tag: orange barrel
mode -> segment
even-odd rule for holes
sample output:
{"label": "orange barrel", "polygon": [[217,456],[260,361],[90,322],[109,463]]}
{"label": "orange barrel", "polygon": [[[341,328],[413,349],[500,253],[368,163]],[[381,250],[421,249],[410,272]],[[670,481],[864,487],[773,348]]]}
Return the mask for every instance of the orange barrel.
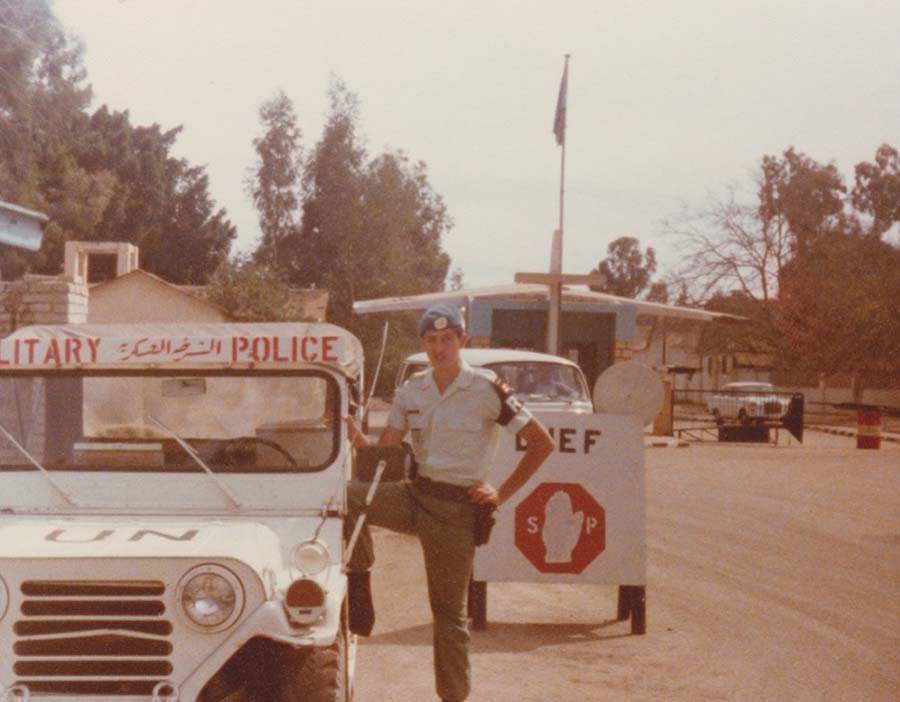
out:
{"label": "orange barrel", "polygon": [[857,441],[857,449],[879,449],[881,441],[881,416],[878,409],[858,409],[858,416]]}

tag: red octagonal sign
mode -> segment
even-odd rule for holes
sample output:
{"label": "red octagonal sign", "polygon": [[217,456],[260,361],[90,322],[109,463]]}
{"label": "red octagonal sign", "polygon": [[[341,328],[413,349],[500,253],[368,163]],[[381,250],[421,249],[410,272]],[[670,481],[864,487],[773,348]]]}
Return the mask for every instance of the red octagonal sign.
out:
{"label": "red octagonal sign", "polygon": [[515,545],[541,573],[580,573],[605,549],[605,513],[603,508],[579,483],[542,483],[517,505],[515,512]]}

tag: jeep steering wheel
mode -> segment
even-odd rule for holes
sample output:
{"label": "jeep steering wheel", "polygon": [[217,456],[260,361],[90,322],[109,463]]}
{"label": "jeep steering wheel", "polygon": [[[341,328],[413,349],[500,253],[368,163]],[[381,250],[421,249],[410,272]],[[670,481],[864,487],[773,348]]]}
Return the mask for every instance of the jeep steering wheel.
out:
{"label": "jeep steering wheel", "polygon": [[282,446],[273,440],[252,436],[241,436],[228,439],[213,453],[210,460],[214,463],[221,463],[225,465],[238,465],[231,456],[238,452],[238,447],[244,444],[258,444],[266,446],[274,450],[283,456],[287,461],[291,468],[299,470],[300,467],[292,455]]}

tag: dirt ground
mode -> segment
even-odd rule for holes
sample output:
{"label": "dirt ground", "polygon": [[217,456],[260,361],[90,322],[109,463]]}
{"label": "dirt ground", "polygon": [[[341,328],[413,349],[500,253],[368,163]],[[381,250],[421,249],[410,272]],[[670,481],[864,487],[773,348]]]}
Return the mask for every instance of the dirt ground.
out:
{"label": "dirt ground", "polygon": [[[900,444],[884,443],[879,451],[856,450],[855,439],[809,432],[805,445],[709,445],[647,450],[648,542],[647,634],[632,637],[629,622],[615,622],[616,587],[589,585],[490,584],[488,588],[488,631],[473,633],[474,702],[620,701],[889,702],[900,700]],[[374,578],[378,622],[372,638],[361,641],[358,653],[356,702],[421,702],[433,699],[431,630],[420,551],[414,538],[377,531],[378,562]]]}

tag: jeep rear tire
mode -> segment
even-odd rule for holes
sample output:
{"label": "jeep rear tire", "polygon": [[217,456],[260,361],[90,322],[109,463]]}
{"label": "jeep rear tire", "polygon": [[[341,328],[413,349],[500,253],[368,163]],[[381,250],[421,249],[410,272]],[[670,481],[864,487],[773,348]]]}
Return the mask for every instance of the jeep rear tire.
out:
{"label": "jeep rear tire", "polygon": [[344,631],[340,630],[334,644],[328,647],[308,648],[291,652],[285,656],[280,672],[278,702],[348,702],[347,660],[347,649]]}

